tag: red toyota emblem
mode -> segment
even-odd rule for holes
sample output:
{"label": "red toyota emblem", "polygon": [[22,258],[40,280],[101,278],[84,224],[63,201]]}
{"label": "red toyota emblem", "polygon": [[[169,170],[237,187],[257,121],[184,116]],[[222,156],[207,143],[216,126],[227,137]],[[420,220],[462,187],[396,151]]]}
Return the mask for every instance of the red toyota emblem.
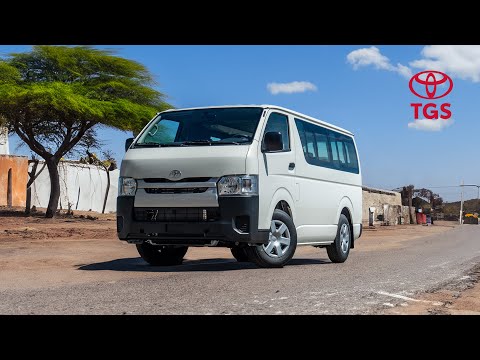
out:
{"label": "red toyota emblem", "polygon": [[[412,93],[417,96],[424,99],[438,99],[443,97],[449,94],[453,88],[453,82],[451,78],[444,73],[439,71],[427,70],[428,71],[423,71],[413,75],[409,82],[409,87]],[[422,95],[414,89],[414,83],[419,84],[416,88],[425,90],[421,91],[426,94],[426,96]],[[445,87],[439,88],[439,85],[446,84],[444,83],[448,82]],[[436,93],[441,91],[442,91],[441,96]]]}

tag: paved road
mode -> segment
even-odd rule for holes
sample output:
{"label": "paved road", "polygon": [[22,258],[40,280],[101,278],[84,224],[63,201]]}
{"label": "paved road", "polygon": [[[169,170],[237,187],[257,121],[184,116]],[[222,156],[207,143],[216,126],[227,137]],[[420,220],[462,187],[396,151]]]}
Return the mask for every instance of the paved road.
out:
{"label": "paved road", "polygon": [[143,272],[145,276],[116,281],[57,286],[50,288],[19,290],[9,289],[0,291],[0,313],[43,314],[57,313],[76,314],[289,314],[348,314],[369,313],[379,308],[404,301],[397,296],[412,296],[415,292],[435,287],[446,281],[461,277],[467,270],[480,261],[480,226],[470,226],[466,225],[447,232],[410,241],[406,247],[374,251],[352,251],[347,262],[343,264],[331,264],[324,249],[316,249],[301,257],[293,259],[291,264],[282,269],[259,269],[249,264],[240,264],[231,259],[191,261],[187,264],[170,268],[154,268],[147,266],[139,258],[128,258],[86,265],[79,269],[86,272],[114,271]]}

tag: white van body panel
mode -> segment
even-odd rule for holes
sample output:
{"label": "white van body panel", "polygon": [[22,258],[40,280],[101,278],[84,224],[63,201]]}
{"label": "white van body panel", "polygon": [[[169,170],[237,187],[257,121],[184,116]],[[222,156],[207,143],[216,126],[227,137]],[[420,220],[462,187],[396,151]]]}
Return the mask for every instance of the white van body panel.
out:
{"label": "white van body panel", "polygon": [[226,146],[214,147],[204,146],[152,148],[137,149],[127,152],[122,162],[120,176],[131,176],[131,174],[138,174],[138,178],[169,178],[169,175],[172,170],[177,170],[181,171],[181,175],[178,179],[204,176],[207,171],[209,177],[220,177],[224,175],[244,173],[246,169],[245,160],[250,147],[247,145],[224,145]]}

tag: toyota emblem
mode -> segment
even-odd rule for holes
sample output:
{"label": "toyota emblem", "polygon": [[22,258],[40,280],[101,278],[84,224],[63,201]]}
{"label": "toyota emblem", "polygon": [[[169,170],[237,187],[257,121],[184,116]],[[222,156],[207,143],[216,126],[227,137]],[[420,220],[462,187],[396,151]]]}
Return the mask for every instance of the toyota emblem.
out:
{"label": "toyota emblem", "polygon": [[182,174],[181,171],[177,170],[172,170],[169,175],[170,178],[176,179],[180,178]]}

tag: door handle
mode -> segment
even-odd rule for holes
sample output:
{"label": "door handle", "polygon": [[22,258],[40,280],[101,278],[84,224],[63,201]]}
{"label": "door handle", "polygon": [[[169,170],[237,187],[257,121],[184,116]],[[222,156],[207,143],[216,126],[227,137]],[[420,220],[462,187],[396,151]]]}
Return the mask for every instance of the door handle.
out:
{"label": "door handle", "polygon": [[295,163],[291,162],[293,163],[290,163],[288,169],[290,170],[294,170],[295,166]]}

